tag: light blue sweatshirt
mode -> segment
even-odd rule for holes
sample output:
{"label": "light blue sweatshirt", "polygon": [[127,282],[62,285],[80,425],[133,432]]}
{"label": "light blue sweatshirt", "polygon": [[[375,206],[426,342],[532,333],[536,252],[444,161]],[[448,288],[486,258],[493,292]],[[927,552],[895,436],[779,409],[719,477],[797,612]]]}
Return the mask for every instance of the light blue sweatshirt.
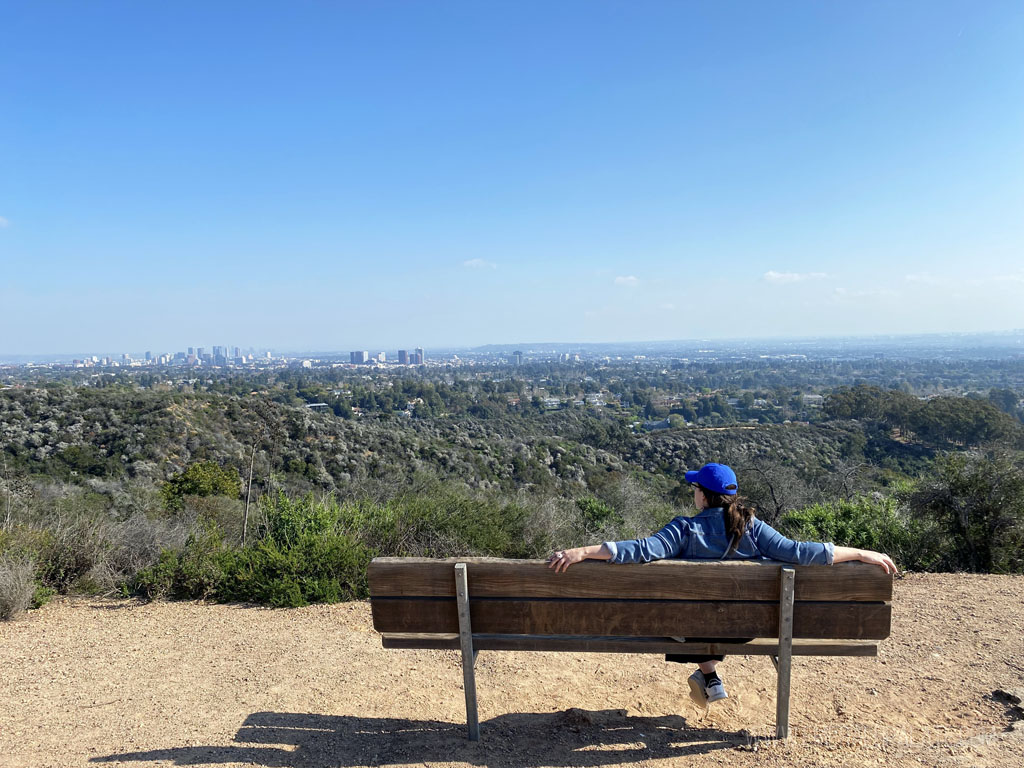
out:
{"label": "light blue sweatshirt", "polygon": [[[612,553],[611,563],[643,563],[663,559],[722,559],[730,545],[721,507],[704,510],[693,518],[677,517],[653,535],[643,539],[603,543]],[[784,536],[767,524],[755,518],[735,549],[728,555],[728,559],[755,559],[762,558],[802,565],[832,565],[834,556],[833,543],[797,542]]]}

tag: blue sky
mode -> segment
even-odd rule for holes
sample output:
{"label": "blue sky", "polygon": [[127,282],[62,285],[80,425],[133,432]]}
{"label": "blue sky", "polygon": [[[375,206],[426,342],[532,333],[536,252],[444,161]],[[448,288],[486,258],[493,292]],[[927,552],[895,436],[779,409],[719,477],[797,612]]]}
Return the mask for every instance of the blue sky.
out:
{"label": "blue sky", "polygon": [[597,341],[994,330],[1024,327],[1024,6],[1018,2],[402,2],[69,2],[4,3],[0,50],[0,353],[169,350],[219,343],[298,349],[403,348],[531,341]]}

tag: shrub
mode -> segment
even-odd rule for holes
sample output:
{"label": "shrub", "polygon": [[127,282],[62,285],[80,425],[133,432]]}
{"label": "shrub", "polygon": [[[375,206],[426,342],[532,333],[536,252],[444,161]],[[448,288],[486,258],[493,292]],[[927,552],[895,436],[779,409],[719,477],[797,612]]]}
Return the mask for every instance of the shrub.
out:
{"label": "shrub", "polygon": [[911,517],[895,497],[862,497],[848,501],[825,502],[785,514],[779,521],[779,530],[794,539],[832,542],[838,545],[884,552],[890,555],[901,567],[913,570],[931,570],[941,561],[944,545],[936,527]]}
{"label": "shrub", "polygon": [[13,620],[31,605],[36,591],[35,576],[35,562],[31,559],[5,553],[0,556],[0,620]]}
{"label": "shrub", "polygon": [[316,603],[357,599],[367,595],[365,572],[370,559],[370,550],[348,536],[334,532],[320,535],[307,534],[287,548],[267,539],[254,547],[225,552],[221,560],[224,576],[218,596],[221,599],[263,603],[276,607],[293,607]]}
{"label": "shrub", "polygon": [[945,454],[936,461],[934,473],[904,497],[918,519],[929,521],[940,528],[947,545],[940,567],[980,572],[1019,573],[1024,571],[1024,458],[1021,454],[1002,451]]}
{"label": "shrub", "polygon": [[294,607],[319,602],[334,602],[359,598],[367,595],[365,571],[371,556],[370,550],[337,528],[337,506],[331,498],[320,502],[309,496],[295,501],[280,497],[270,504],[262,537],[253,547],[235,548],[227,546],[219,529],[213,524],[190,537],[181,551],[164,550],[156,563],[125,582],[124,592],[151,598],[162,597],[190,598],[259,603],[279,607]]}
{"label": "shrub", "polygon": [[166,597],[206,599],[216,599],[220,597],[219,588],[225,577],[223,562],[224,545],[219,531],[213,525],[189,536],[183,548],[179,550],[164,549],[153,565],[140,569],[135,575],[124,582],[123,592],[151,598]]}
{"label": "shrub", "polygon": [[213,461],[201,461],[191,465],[182,472],[175,475],[161,487],[161,493],[168,509],[180,509],[184,498],[188,496],[223,496],[231,498],[238,498],[241,491],[241,482],[237,471],[231,468],[222,467]]}

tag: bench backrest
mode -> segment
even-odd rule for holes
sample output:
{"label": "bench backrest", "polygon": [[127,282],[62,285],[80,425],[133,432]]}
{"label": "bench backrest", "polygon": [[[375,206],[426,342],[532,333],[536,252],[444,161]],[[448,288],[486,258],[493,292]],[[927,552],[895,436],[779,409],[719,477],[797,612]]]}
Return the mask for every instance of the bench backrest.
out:
{"label": "bench backrest", "polygon": [[374,626],[380,633],[458,633],[459,626],[455,592],[454,564],[466,562],[473,633],[486,634],[618,636],[629,637],[684,636],[734,638],[779,636],[780,569],[791,566],[796,571],[793,638],[879,640],[890,636],[892,577],[876,566],[850,562],[833,566],[793,566],[767,561],[663,561],[641,565],[613,565],[595,562],[582,562],[557,575],[543,561],[464,558],[437,560],[422,558],[374,558],[368,569]]}

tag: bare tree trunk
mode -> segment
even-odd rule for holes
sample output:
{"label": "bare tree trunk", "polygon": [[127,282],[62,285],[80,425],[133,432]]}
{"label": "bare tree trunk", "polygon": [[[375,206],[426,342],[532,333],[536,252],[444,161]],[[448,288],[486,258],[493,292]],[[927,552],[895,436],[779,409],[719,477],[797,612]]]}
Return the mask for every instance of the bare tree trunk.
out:
{"label": "bare tree trunk", "polygon": [[247,536],[247,529],[250,503],[254,464],[255,451],[259,441],[255,441],[252,446],[250,462],[250,468],[247,487],[247,491],[244,515],[243,526],[242,546],[245,547]]}
{"label": "bare tree trunk", "polygon": [[12,511],[12,494],[6,458],[6,452],[3,452],[3,461],[4,479],[6,495],[6,514],[3,529],[7,530],[11,527]]}

